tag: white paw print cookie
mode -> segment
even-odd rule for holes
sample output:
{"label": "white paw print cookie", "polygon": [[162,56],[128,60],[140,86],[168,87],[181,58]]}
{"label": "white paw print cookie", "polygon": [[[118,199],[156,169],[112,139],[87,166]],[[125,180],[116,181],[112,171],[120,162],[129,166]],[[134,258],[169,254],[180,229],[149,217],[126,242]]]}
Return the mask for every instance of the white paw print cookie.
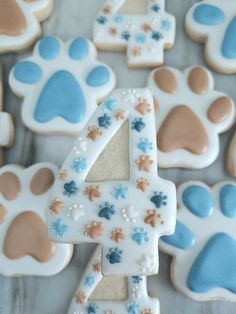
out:
{"label": "white paw print cookie", "polygon": [[[99,107],[81,133],[72,150],[62,167],[53,189],[47,217],[50,239],[64,243],[98,243],[102,245],[102,271],[104,275],[113,275],[128,276],[157,274],[159,265],[157,246],[160,235],[172,234],[175,226],[176,210],[175,188],[173,183],[159,178],[157,174],[157,157],[155,119],[153,97],[148,89],[121,89],[113,92]],[[121,128],[127,120],[129,123],[128,135],[129,141],[129,168],[130,180],[90,182],[86,181],[87,175],[106,146],[108,150],[108,161],[113,148],[109,149],[108,144]],[[119,150],[119,146],[113,149]]]}
{"label": "white paw print cookie", "polygon": [[69,263],[72,253],[72,245],[64,244],[55,244],[48,240],[47,229],[45,221],[45,216],[48,198],[57,172],[57,167],[48,163],[40,163],[24,170],[20,166],[11,165],[5,166],[0,169],[0,267],[0,274],[7,276],[29,275],[46,276],[54,275],[62,270]]}
{"label": "white paw print cookie", "polygon": [[0,0],[0,52],[17,51],[29,47],[36,39],[41,33],[40,22],[44,20],[49,17],[52,11],[53,7],[53,0]]}
{"label": "white paw print cookie", "polygon": [[235,119],[235,106],[232,99],[220,92],[214,90],[214,82],[213,77],[209,71],[202,67],[195,67],[189,68],[182,72],[173,68],[163,67],[152,72],[148,81],[148,86],[153,92],[156,103],[157,140],[158,156],[158,163],[160,167],[204,168],[213,163],[217,157],[219,152],[219,134],[229,129],[232,125]]}
{"label": "white paw print cookie", "polygon": [[236,177],[236,132],[234,136],[229,147],[228,154],[227,162],[226,166],[229,174],[232,176]]}
{"label": "white paw print cookie", "polygon": [[112,70],[107,66],[96,60],[97,54],[94,45],[88,40],[82,37],[79,37],[65,44],[57,38],[53,37],[44,37],[36,45],[33,55],[15,65],[11,72],[9,81],[12,89],[17,95],[24,98],[22,108],[22,119],[26,126],[37,133],[46,134],[61,134],[74,135],[78,134],[95,110],[98,104],[115,86],[115,76]]}
{"label": "white paw print cookie", "polygon": [[[67,313],[70,314],[81,314],[85,313],[94,314],[159,314],[160,310],[159,299],[148,296],[146,277],[138,276],[129,277],[128,279],[119,277],[103,277],[101,270],[101,247],[98,246],[91,257],[88,264],[81,277],[78,288],[73,298]],[[112,301],[108,300],[112,297]]]}
{"label": "white paw print cookie", "polygon": [[186,31],[193,40],[204,43],[205,47],[205,56],[208,63],[213,69],[222,73],[236,73],[236,47],[235,42],[236,20],[236,4],[234,0],[207,0],[205,1],[197,2],[189,11],[186,17]]}
{"label": "white paw print cookie", "polygon": [[232,181],[224,181],[217,184],[211,188],[201,182],[191,181],[181,185],[178,190],[178,201],[179,209],[177,215],[177,223],[175,235],[168,237],[163,237],[160,243],[160,248],[165,252],[173,256],[173,260],[171,268],[171,276],[173,283],[179,291],[196,300],[201,301],[215,300],[236,301],[236,236],[235,232],[236,214],[236,183]]}
{"label": "white paw print cookie", "polygon": [[127,50],[127,62],[130,67],[154,67],[163,64],[164,60],[164,50],[169,49],[173,46],[175,39],[175,17],[165,12],[165,0],[106,0],[103,6],[97,16],[94,26],[94,42],[98,48],[113,51]]}

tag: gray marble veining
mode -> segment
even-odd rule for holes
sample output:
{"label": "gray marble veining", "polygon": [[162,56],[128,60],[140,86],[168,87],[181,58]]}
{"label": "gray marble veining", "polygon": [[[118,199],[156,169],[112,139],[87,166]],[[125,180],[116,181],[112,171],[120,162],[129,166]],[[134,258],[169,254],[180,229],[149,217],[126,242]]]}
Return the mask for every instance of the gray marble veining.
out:
{"label": "gray marble veining", "polygon": [[[76,287],[81,271],[94,247],[86,245],[80,245],[77,249],[69,266],[60,274],[50,278],[39,278],[25,277],[13,279],[0,277],[0,314],[65,314]],[[4,100],[5,110],[12,113],[14,117],[16,129],[15,145],[6,152],[6,163],[15,163],[28,166],[36,162],[45,161],[54,162],[60,166],[72,146],[74,139],[66,137],[47,137],[35,135],[24,127],[20,118],[21,100],[14,96],[8,86],[8,74],[13,65],[27,53],[1,55],[0,59],[4,67]],[[170,281],[169,271],[170,265],[170,258],[161,253],[160,260],[160,272],[158,276],[152,277],[149,281],[150,291],[159,297],[161,304],[161,314],[168,314],[227,314],[236,314],[236,305],[222,302],[197,303],[187,298],[175,290]],[[44,34],[59,36],[65,40],[81,35],[91,38],[93,22],[97,11],[103,0],[55,0],[55,9],[52,16],[43,26]],[[166,64],[183,69],[194,64],[204,64],[203,57],[203,50],[201,45],[193,42],[185,35],[183,28],[185,14],[190,6],[197,1],[191,0],[167,0],[167,10],[177,17],[177,40],[174,48],[166,53]],[[160,175],[178,183],[191,179],[197,179],[202,180],[209,184],[213,184],[220,180],[227,178],[225,171],[225,154],[232,132],[230,131],[221,137],[221,153],[216,162],[210,167],[201,171],[181,170],[160,170]],[[125,54],[99,52],[99,58],[107,63],[115,70],[118,79],[117,86],[122,87],[145,87],[149,70],[129,70],[126,65]],[[230,94],[236,101],[236,75],[226,76],[215,74],[216,87],[224,92]]]}

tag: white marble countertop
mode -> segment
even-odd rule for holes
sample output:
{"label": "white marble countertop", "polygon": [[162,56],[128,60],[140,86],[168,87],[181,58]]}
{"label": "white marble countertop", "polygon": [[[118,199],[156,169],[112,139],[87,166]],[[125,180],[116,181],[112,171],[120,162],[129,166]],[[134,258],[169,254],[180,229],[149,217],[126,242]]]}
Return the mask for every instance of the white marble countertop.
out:
{"label": "white marble countertop", "polygon": [[[49,278],[19,278],[13,279],[0,277],[0,314],[65,314],[75,290],[81,271],[94,247],[86,245],[80,245],[77,249],[69,266],[59,275]],[[12,113],[14,117],[16,129],[15,145],[6,152],[6,163],[13,163],[28,166],[36,162],[43,161],[55,162],[60,166],[70,149],[74,139],[66,137],[44,137],[35,135],[23,126],[20,116],[21,100],[14,96],[9,88],[7,79],[10,70],[17,60],[21,59],[25,54],[9,54],[0,56],[0,60],[4,67],[4,98],[5,110]],[[176,291],[171,284],[169,274],[170,258],[161,254],[160,259],[160,275],[151,278],[149,282],[150,291],[159,297],[161,304],[161,314],[167,314],[209,314],[236,313],[236,305],[222,302],[196,303]],[[43,26],[44,34],[59,36],[65,40],[81,35],[91,38],[93,22],[97,11],[103,0],[55,0],[55,9],[51,18]],[[202,46],[191,41],[185,34],[183,28],[184,16],[190,6],[197,1],[191,0],[167,0],[167,10],[177,17],[177,40],[174,48],[166,53],[166,64],[183,69],[194,64],[204,64]],[[201,171],[179,170],[161,170],[160,175],[178,183],[191,179],[202,180],[210,185],[227,177],[225,171],[225,154],[232,131],[221,137],[221,154],[215,163],[210,167]],[[125,54],[117,53],[107,53],[99,52],[99,58],[109,64],[116,71],[119,87],[145,87],[149,70],[129,70],[126,65]],[[216,84],[218,89],[232,96],[236,101],[236,75],[224,76],[215,74]]]}

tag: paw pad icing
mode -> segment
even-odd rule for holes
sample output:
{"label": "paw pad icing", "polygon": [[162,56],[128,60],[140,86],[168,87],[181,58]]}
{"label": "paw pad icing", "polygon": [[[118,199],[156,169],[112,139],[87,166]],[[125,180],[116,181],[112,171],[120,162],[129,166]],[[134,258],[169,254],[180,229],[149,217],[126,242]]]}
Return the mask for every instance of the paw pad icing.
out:
{"label": "paw pad icing", "polygon": [[202,67],[194,67],[185,70],[183,73],[173,68],[161,68],[153,71],[150,75],[148,82],[148,86],[152,91],[158,105],[157,120],[157,142],[159,161],[161,167],[177,167],[203,168],[214,162],[219,152],[219,134],[227,130],[233,124],[235,115],[235,109],[233,101],[227,96],[219,92],[214,90],[214,82],[211,73],[206,69]]}
{"label": "paw pad icing", "polygon": [[[135,14],[134,10],[140,5],[132,0],[120,0],[116,1],[110,0],[106,0],[104,5],[98,14],[94,26],[94,33],[93,37],[95,43],[98,48],[108,50],[127,50],[128,64],[135,67],[157,66],[164,62],[164,50],[169,49],[173,46],[175,38],[175,17],[165,12],[165,0],[146,1],[146,13]],[[119,12],[124,6],[128,6],[130,13]]]}
{"label": "paw pad icing", "polygon": [[[171,236],[163,237],[160,243],[161,249],[167,253],[175,257],[172,266],[173,281],[175,285],[179,290],[195,300],[201,301],[213,299],[236,301],[236,281],[234,280],[236,255],[236,240],[234,231],[236,212],[236,186],[235,182],[225,181],[219,183],[211,188],[200,182],[191,181],[180,185],[178,192],[178,198],[179,210],[177,216],[177,223],[175,235]],[[186,194],[191,194],[186,202]]]}
{"label": "paw pad icing", "polygon": [[57,37],[43,37],[36,46],[32,57],[18,63],[12,70],[10,76],[10,84],[14,92],[18,95],[24,98],[22,110],[22,114],[23,122],[31,129],[39,133],[50,133],[77,134],[84,126],[96,108],[98,102],[108,94],[113,88],[115,84],[115,76],[111,69],[96,60],[96,51],[92,43],[84,38],[80,37],[68,43],[62,43]]}
{"label": "paw pad icing", "polygon": [[1,258],[0,273],[7,276],[19,275],[30,275],[47,276],[56,274],[66,267],[72,255],[72,246],[67,244],[56,244],[48,240],[47,231],[47,227],[45,221],[45,208],[50,191],[56,175],[57,169],[54,165],[47,163],[39,163],[29,168],[25,169],[12,165],[5,166],[0,169],[0,201],[1,205],[0,210],[0,229],[1,239],[0,243],[1,247]]}
{"label": "paw pad icing", "polygon": [[[175,224],[175,189],[173,184],[157,177],[157,152],[155,144],[155,121],[153,97],[148,89],[123,89],[114,91],[97,110],[83,130],[78,141],[87,143],[85,151],[77,149],[77,141],[60,172],[52,193],[48,213],[48,226],[50,238],[60,242],[97,243],[102,244],[102,270],[104,274],[121,275],[127,274],[134,275],[144,274],[149,275],[158,272],[158,254],[156,247],[160,235],[171,233]],[[125,122],[123,121],[129,120],[130,181],[126,181],[86,182],[86,178],[92,167],[103,150]],[[60,218],[68,228],[62,236],[56,236],[54,226]],[[84,171],[80,172],[73,166],[75,158],[85,158],[87,167]],[[71,215],[71,205],[78,207],[82,206],[84,213],[76,221]],[[124,119],[118,120],[111,113],[111,107],[107,105],[111,98],[115,105],[115,110],[123,113]],[[99,117],[111,117],[108,128],[102,127]],[[148,144],[149,149],[144,152],[136,146],[143,139],[148,139],[143,142]],[[102,128],[102,131],[98,137],[88,136],[88,132]],[[60,210],[52,210],[56,199],[60,204]],[[140,98],[148,110],[140,111]]]}

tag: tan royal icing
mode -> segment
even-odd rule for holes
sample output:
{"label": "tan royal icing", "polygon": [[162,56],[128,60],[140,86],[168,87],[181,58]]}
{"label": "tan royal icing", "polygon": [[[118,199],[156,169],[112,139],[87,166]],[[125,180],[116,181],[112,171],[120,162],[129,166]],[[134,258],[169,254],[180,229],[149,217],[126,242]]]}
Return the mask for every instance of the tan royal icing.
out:
{"label": "tan royal icing", "polygon": [[208,111],[208,117],[212,123],[219,123],[225,120],[230,114],[232,110],[232,102],[230,98],[225,96],[223,96],[214,101],[210,107]]}
{"label": "tan royal icing", "polygon": [[7,213],[6,209],[5,208],[3,205],[0,205],[0,224],[4,223]]}
{"label": "tan royal icing", "polygon": [[25,256],[30,255],[38,261],[43,263],[48,261],[52,259],[54,255],[55,251],[55,247],[53,243],[48,240],[47,229],[44,221],[35,213],[30,211],[26,211],[18,215],[12,222],[8,229],[4,242],[4,253],[8,258],[13,260],[21,258]]}
{"label": "tan royal icing", "polygon": [[207,72],[202,68],[200,67],[195,67],[197,68],[193,68],[190,73],[188,78],[188,82],[189,86],[194,93],[199,94],[203,94],[208,91],[209,87],[209,80]]}
{"label": "tan royal icing", "polygon": [[171,152],[180,149],[185,149],[195,154],[200,154],[204,153],[208,146],[208,137],[204,128],[201,122],[191,109],[186,106],[182,105],[173,109],[168,115],[166,119],[162,125],[158,133],[157,138],[157,143],[160,150],[164,152]]}
{"label": "tan royal icing", "polygon": [[142,14],[146,13],[148,8],[147,1],[148,0],[126,0],[124,4],[121,7],[118,12],[120,14]]}
{"label": "tan royal icing", "polygon": [[157,70],[154,76],[154,79],[158,87],[163,91],[169,94],[173,94],[176,92],[178,83],[177,84],[177,80],[175,76],[171,71],[166,68],[162,68],[162,69]]}
{"label": "tan royal icing", "polygon": [[13,173],[9,172],[4,172],[0,177],[0,190],[4,198],[9,201],[13,200],[17,198],[21,191],[21,187],[20,182],[17,176]]}
{"label": "tan royal icing", "polygon": [[54,179],[54,175],[50,169],[46,168],[43,168],[39,170],[38,171],[34,176],[31,182],[31,186],[30,186],[32,194],[39,195],[44,194],[45,192],[49,190],[53,183],[55,178]]}

